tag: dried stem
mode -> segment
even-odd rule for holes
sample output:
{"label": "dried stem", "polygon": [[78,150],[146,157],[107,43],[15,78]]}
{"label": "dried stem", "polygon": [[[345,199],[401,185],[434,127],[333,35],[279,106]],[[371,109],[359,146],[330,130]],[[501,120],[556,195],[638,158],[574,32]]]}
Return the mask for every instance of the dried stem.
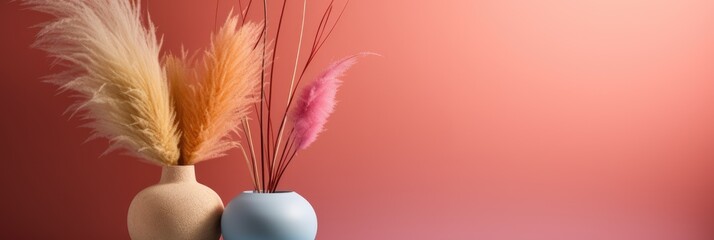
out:
{"label": "dried stem", "polygon": [[[303,0],[303,5],[299,38],[289,89],[284,110],[279,127],[276,133],[273,128],[273,103],[272,105],[275,62],[286,8],[287,0],[283,1],[274,38],[273,52],[269,54],[267,50],[269,34],[268,5],[267,0],[263,0],[263,11],[264,25],[259,39],[254,48],[258,47],[258,42],[263,41],[263,52],[260,93],[260,102],[254,105],[260,132],[259,140],[260,144],[259,157],[254,144],[247,119],[243,119],[246,138],[249,142],[250,154],[252,161],[248,162],[257,192],[275,192],[284,173],[299,151],[294,136],[294,126],[290,128],[287,136],[284,140],[287,124],[288,113],[293,103],[297,90],[301,83],[308,68],[321,48],[329,37],[343,14],[346,6],[342,10],[333,25],[328,27],[334,6],[333,0],[324,11],[313,40],[311,48],[303,66],[299,72],[301,54],[305,29],[307,0]],[[250,0],[241,17],[244,22],[252,4],[252,0]],[[244,156],[247,157],[247,151],[244,151]],[[242,4],[239,0],[239,4],[242,9]]]}
{"label": "dried stem", "polygon": [[[272,141],[273,143],[272,122],[272,111],[271,111],[273,91],[273,84],[275,61],[276,53],[278,49],[278,46],[284,14],[286,7],[287,0],[284,0],[281,11],[274,43],[274,48],[273,48],[271,64],[270,75],[270,79],[268,99],[267,109],[268,113],[267,117],[268,121],[267,134],[269,136],[267,147],[268,152],[270,152],[271,146]],[[269,179],[272,179],[273,173],[271,164],[271,171],[269,171]],[[274,145],[275,150],[277,151],[279,145]]]}
{"label": "dried stem", "polygon": [[275,182],[273,187],[274,191],[277,187],[282,177],[284,171],[286,170],[289,163],[299,150],[297,147],[295,137],[294,139],[295,134],[294,129],[291,129],[288,140],[289,146],[286,142],[286,149],[284,149],[277,171]]}
{"label": "dried stem", "polygon": [[265,72],[266,65],[265,58],[267,45],[268,27],[268,19],[267,10],[268,6],[267,4],[267,0],[263,0],[263,6],[264,22],[265,20],[263,31],[263,52],[262,63],[261,84],[260,113],[259,129],[260,127],[261,159],[261,176],[264,187],[265,185],[265,151],[264,135],[263,126],[263,121],[262,121],[264,114],[263,109],[263,105],[265,97],[264,85],[265,85]]}
{"label": "dried stem", "polygon": [[284,145],[284,147],[282,151],[281,157],[279,161],[278,166],[281,166],[284,161],[284,160],[286,157],[286,153],[290,151],[290,150],[294,144],[294,138],[293,140],[294,134],[294,128],[291,128],[291,130],[289,134],[288,135],[288,139]]}
{"label": "dried stem", "polygon": [[[277,29],[274,45],[271,64],[270,77],[270,82],[272,83],[273,81],[275,63],[275,59],[278,48],[279,38],[283,21],[284,14],[286,6],[287,0],[284,0],[283,3],[281,11]],[[274,84],[270,84],[269,89],[269,98],[267,107],[270,111],[272,104],[272,93],[273,85]]]}
{"label": "dried stem", "polygon": [[[252,168],[251,160],[249,159],[247,153],[246,155],[246,151],[242,145],[238,144],[238,148],[240,148],[246,162],[247,167],[250,169]],[[258,189],[257,183],[255,178],[254,176],[254,172],[250,170],[249,169],[249,173],[250,173],[253,186],[254,190]]]}
{"label": "dried stem", "polygon": [[[278,135],[275,146],[280,145],[283,133],[287,118],[287,113],[289,109],[290,104],[294,95],[294,85],[297,68],[299,61],[300,52],[302,44],[302,40],[304,31],[304,27],[306,7],[306,0],[303,0],[303,8],[301,26],[300,34],[293,72],[290,87],[290,93],[287,102],[284,116],[282,119],[281,125],[278,131]],[[275,152],[274,152],[272,161],[274,165],[275,164],[277,153],[277,147]]]}
{"label": "dried stem", "polygon": [[254,180],[254,182],[257,182],[258,188],[257,190],[262,189],[262,185],[258,178],[258,173],[256,155],[254,149],[253,138],[251,133],[249,121],[245,118],[241,121],[244,121],[242,125],[244,129],[244,133],[247,134],[246,138],[249,144],[252,162],[253,170],[252,168]]}
{"label": "dried stem", "polygon": [[283,167],[279,172],[277,178],[275,186],[274,190],[275,189],[277,189],[277,185],[282,177],[285,171],[294,158],[298,151],[298,150],[296,147],[295,149],[292,153]]}
{"label": "dried stem", "polygon": [[245,9],[242,13],[243,13],[241,17],[242,17],[242,22],[245,23],[245,20],[248,13],[251,7],[253,0],[249,0],[249,1],[246,8]]}
{"label": "dried stem", "polygon": [[288,134],[288,139],[282,152],[281,157],[278,163],[278,167],[276,168],[276,172],[273,186],[272,187],[273,189],[277,188],[278,182],[279,184],[279,179],[278,174],[283,167],[287,156],[288,156],[287,152],[288,153],[292,151],[295,144],[294,133],[294,129],[291,129],[291,131],[289,135]]}

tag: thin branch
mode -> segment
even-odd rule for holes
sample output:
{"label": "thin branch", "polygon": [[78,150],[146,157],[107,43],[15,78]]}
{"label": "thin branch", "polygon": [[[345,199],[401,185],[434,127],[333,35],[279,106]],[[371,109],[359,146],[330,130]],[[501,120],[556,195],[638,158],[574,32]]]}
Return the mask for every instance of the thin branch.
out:
{"label": "thin branch", "polygon": [[331,35],[331,34],[339,22],[345,11],[347,7],[347,4],[349,4],[349,0],[348,0],[342,10],[338,16],[338,17],[328,33],[316,50],[316,52],[320,50],[322,46],[327,40]]}
{"label": "thin branch", "polygon": [[[279,146],[281,141],[284,128],[287,118],[287,113],[289,110],[289,103],[292,102],[293,91],[294,91],[293,87],[299,61],[300,53],[302,42],[304,30],[305,17],[306,7],[306,0],[303,0],[303,7],[302,16],[301,27],[298,45],[295,62],[294,68],[291,81],[290,90],[290,94],[287,101],[288,102],[283,119],[280,127],[278,133],[278,137],[277,137],[275,146]],[[276,158],[278,153],[274,151],[272,163],[275,164]],[[277,151],[277,147],[275,151]]]}
{"label": "thin branch", "polygon": [[[341,12],[325,38],[321,40],[317,48],[315,49],[313,57],[316,55],[327,40],[331,35],[332,32],[338,23],[347,7],[347,4],[349,4],[348,0]],[[298,81],[298,85],[300,83],[303,78],[303,76],[309,64],[312,60],[312,57],[309,62],[306,64],[304,69]]]}
{"label": "thin branch", "polygon": [[[295,74],[295,70],[293,73],[293,78],[291,82],[290,91],[287,104],[282,118],[282,122],[279,129],[278,141],[280,141],[280,139],[284,130],[285,124],[287,119],[287,115],[293,101],[292,100],[302,77],[305,71],[311,60],[315,56],[315,51],[311,51],[311,52],[305,67],[302,72],[297,84],[293,85]],[[332,8],[332,3],[328,7],[323,15],[320,25],[324,23],[326,25],[329,17],[329,13]],[[316,33],[316,38],[314,42],[318,42],[318,39],[320,28],[318,28],[318,33]],[[300,45],[302,42],[302,32],[301,30]],[[297,56],[296,59],[296,64],[294,71],[297,66]],[[276,142],[276,147],[280,142]],[[313,42],[313,49],[315,45]],[[300,49],[298,49],[298,54],[299,52]],[[298,55],[299,58],[299,53]]]}
{"label": "thin branch", "polygon": [[286,157],[287,152],[290,152],[291,147],[292,148],[294,141],[294,127],[293,127],[288,135],[288,138],[285,144],[284,145],[281,155],[281,156],[278,162],[278,170]]}
{"label": "thin branch", "polygon": [[[264,114],[263,110],[263,106],[265,95],[264,87],[265,81],[265,72],[266,64],[265,59],[267,43],[268,19],[267,11],[268,9],[267,0],[263,0],[263,11],[265,24],[263,30],[263,47],[261,79],[261,89],[260,110],[260,114],[262,120],[262,118]],[[264,186],[265,186],[265,153],[263,125],[263,121],[261,120],[259,124],[260,131],[261,159],[261,175]]]}
{"label": "thin branch", "polygon": [[254,173],[255,180],[254,181],[258,182],[258,188],[262,190],[262,186],[260,181],[258,181],[258,173],[256,155],[254,149],[253,138],[251,133],[249,121],[246,118],[242,119],[243,123],[242,125],[244,130],[244,134],[247,134],[246,138],[249,144],[253,168],[252,170]]}
{"label": "thin branch", "polygon": [[277,187],[278,181],[279,181],[277,176],[280,171],[283,167],[289,152],[293,151],[292,150],[295,145],[294,132],[294,128],[293,128],[288,136],[288,140],[286,142],[285,147],[282,152],[280,160],[278,162],[278,167],[277,167],[274,179],[273,187],[274,189]]}
{"label": "thin branch", "polygon": [[[335,27],[339,21],[346,8],[347,4],[346,3],[340,14],[330,30],[326,36],[325,39],[323,39],[318,47],[314,52],[313,57],[318,53],[322,45],[326,42],[327,38],[331,35],[332,31]],[[304,71],[303,72],[297,82],[295,89],[297,89],[297,88],[303,79]],[[296,93],[296,91],[293,91],[291,96],[290,96],[291,101]],[[306,70],[308,66],[311,62],[307,62],[305,66]],[[293,101],[288,102],[288,109],[291,105]],[[349,2],[350,1],[346,2],[349,3]]]}
{"label": "thin branch", "polygon": [[276,183],[274,187],[277,188],[278,185],[285,171],[288,167],[290,163],[291,163],[298,151],[297,147],[293,152],[289,159],[288,160],[285,165],[279,173],[277,178]]}
{"label": "thin branch", "polygon": [[282,165],[286,156],[286,148],[289,152],[293,145],[294,139],[293,140],[294,134],[294,129],[292,129],[290,133],[289,132],[288,137],[284,146],[283,150],[281,151],[280,158],[277,163],[277,168],[276,166],[273,170],[274,171],[271,180],[270,188],[273,189],[273,185],[277,184],[276,180],[277,178],[277,174],[281,168]]}
{"label": "thin branch", "polygon": [[251,175],[251,181],[253,185],[254,190],[257,190],[257,184],[256,180],[254,176],[254,172],[250,170],[252,167],[251,161],[248,157],[246,153],[246,151],[242,145],[238,144],[237,146],[239,147],[246,161],[246,166],[248,167],[250,175]]}
{"label": "thin branch", "polygon": [[[348,0],[339,15],[337,19],[325,36],[326,37],[321,39],[324,30],[325,30],[331,14],[332,6],[332,2],[326,11],[323,15],[324,25],[322,28],[318,27],[318,31],[316,34],[316,38],[313,43],[313,50],[312,50],[296,84],[293,87],[293,82],[291,81],[290,93],[288,99],[289,99],[283,117],[283,121],[279,130],[278,141],[279,142],[287,118],[287,114],[293,102],[294,96],[303,78],[305,72],[316,55],[329,37],[341,18],[350,0]],[[295,148],[285,164],[278,171],[277,177],[272,185],[274,191],[277,187],[282,176],[289,165],[299,150],[300,149]],[[319,43],[315,49],[315,43],[319,42]],[[300,40],[302,41],[302,30]],[[294,82],[294,74],[292,79]]]}
{"label": "thin branch", "polygon": [[272,85],[273,80],[275,63],[275,59],[278,48],[279,38],[283,21],[284,14],[286,7],[287,0],[284,0],[279,19],[276,35],[274,43],[272,58],[271,62],[270,79],[269,96],[268,104],[267,106],[269,111],[270,111],[272,104],[272,95],[273,83]]}
{"label": "thin branch", "polygon": [[253,0],[249,0],[248,4],[247,5],[247,6],[243,12],[242,17],[241,15],[243,23],[245,23],[245,20],[250,9],[252,4]]}
{"label": "thin branch", "polygon": [[313,50],[315,50],[316,49],[319,42],[319,41],[316,40],[322,39],[323,34],[328,24],[332,11],[334,7],[334,1],[331,1],[331,2],[323,16],[324,23],[324,25],[322,21],[318,27],[318,31],[316,33],[316,39],[313,43]]}
{"label": "thin branch", "polygon": [[[272,123],[272,111],[271,111],[273,91],[273,82],[274,75],[275,59],[278,48],[279,38],[283,21],[284,14],[286,7],[287,0],[284,0],[283,3],[280,15],[276,34],[273,47],[270,73],[268,101],[267,108],[268,113],[267,118],[268,119],[267,136],[269,136],[269,139],[267,139],[267,151],[270,152],[271,150],[271,143],[273,142]],[[271,165],[269,173],[269,179],[272,179],[273,171],[273,166]],[[273,146],[277,151],[278,145]]]}
{"label": "thin branch", "polygon": [[310,54],[302,71],[300,77],[301,80],[307,69],[317,53],[316,50],[322,37],[322,33],[323,33],[328,23],[333,7],[333,2],[335,1],[331,1],[330,5],[328,7],[323,14],[323,15],[319,24],[313,40],[313,46],[312,46]]}

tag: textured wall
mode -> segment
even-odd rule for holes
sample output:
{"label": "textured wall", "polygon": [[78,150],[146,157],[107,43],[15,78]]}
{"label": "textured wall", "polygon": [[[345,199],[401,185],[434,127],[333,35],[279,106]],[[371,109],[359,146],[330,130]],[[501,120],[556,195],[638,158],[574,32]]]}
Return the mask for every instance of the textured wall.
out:
{"label": "textured wall", "polygon": [[[314,65],[320,67],[341,56],[367,49],[384,55],[365,59],[349,72],[339,96],[340,104],[319,141],[300,155],[286,176],[281,188],[297,190],[314,204],[320,219],[318,239],[473,239],[518,240],[522,239],[705,240],[714,238],[714,54],[714,1],[671,1],[617,0],[477,1],[401,1],[354,0]],[[118,154],[97,158],[107,145],[102,140],[84,143],[88,130],[75,128],[81,122],[60,115],[71,100],[67,95],[55,96],[54,88],[37,80],[50,72],[45,54],[28,48],[36,29],[28,28],[48,18],[23,10],[15,3],[0,3],[0,131],[2,214],[0,235],[4,239],[127,239],[126,212],[134,193],[158,181],[160,169]],[[149,9],[165,40],[166,49],[177,51],[182,44],[192,51],[205,47],[214,26],[215,2],[151,0]],[[198,180],[216,190],[226,202],[250,185],[239,151],[231,151],[229,156],[197,165]],[[326,1],[309,1],[308,31],[312,33]],[[275,78],[285,83],[294,51],[286,51],[277,62],[280,73]],[[285,28],[297,28],[301,1],[290,1]],[[282,49],[294,49],[296,31],[286,31]],[[238,1],[222,0],[219,7],[221,20]],[[278,13],[279,1],[270,1],[272,13]]]}

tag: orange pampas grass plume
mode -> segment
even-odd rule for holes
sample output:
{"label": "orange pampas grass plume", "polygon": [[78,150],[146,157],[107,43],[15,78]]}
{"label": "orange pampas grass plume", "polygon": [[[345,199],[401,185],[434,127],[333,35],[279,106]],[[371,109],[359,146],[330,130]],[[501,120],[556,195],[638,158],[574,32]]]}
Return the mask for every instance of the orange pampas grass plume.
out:
{"label": "orange pampas grass plume", "polygon": [[260,77],[262,66],[262,55],[260,51],[262,44],[258,42],[262,27],[254,23],[247,23],[237,29],[238,18],[234,16],[228,18],[222,28],[212,38],[212,45],[203,58],[203,67],[196,70],[191,69],[192,63],[184,56],[180,58],[169,55],[165,60],[167,75],[171,85],[172,96],[177,114],[177,118],[182,135],[180,142],[181,156],[178,163],[182,165],[195,163],[224,155],[225,151],[238,145],[237,141],[231,140],[229,133],[237,130],[242,119],[246,118],[249,112],[249,106],[258,100],[256,92],[260,83]]}

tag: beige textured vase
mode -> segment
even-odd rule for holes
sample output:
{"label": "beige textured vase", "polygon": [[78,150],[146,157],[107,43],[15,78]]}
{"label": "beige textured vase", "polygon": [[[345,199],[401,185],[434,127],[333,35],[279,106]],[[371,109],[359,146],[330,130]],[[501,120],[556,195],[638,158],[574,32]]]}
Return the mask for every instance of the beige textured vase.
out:
{"label": "beige textured vase", "polygon": [[131,239],[136,240],[216,240],[220,238],[220,220],[224,207],[221,199],[213,190],[197,182],[195,176],[194,166],[164,166],[162,172],[160,182],[139,192],[133,200],[129,208],[127,223]]}

